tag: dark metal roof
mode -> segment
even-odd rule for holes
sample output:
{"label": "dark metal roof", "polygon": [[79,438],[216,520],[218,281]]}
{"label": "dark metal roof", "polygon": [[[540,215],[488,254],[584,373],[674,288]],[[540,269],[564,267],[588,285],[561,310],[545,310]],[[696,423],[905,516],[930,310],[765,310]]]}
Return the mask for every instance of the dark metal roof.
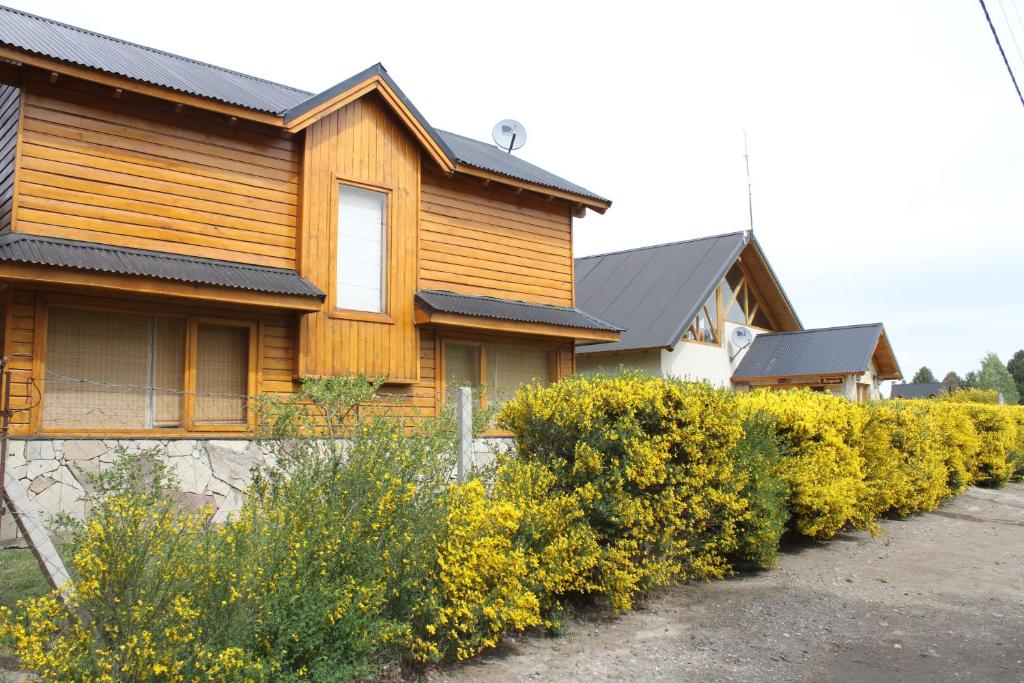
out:
{"label": "dark metal roof", "polygon": [[620,341],[592,345],[578,351],[582,353],[623,350],[673,347],[699,310],[737,259],[749,240],[748,232],[738,232],[575,259],[576,304],[579,308],[625,328]]}
{"label": "dark metal roof", "polygon": [[917,383],[895,384],[892,387],[891,398],[900,398],[909,399],[928,398],[940,395],[949,391],[951,386],[946,382],[936,382],[932,383]]}
{"label": "dark metal roof", "polygon": [[379,63],[317,94],[76,27],[0,5],[0,43],[28,52],[185,93],[292,119],[374,75],[381,75],[444,151],[451,161],[605,202],[607,199],[505,152],[492,145],[434,129],[398,87]]}
{"label": "dark metal roof", "polygon": [[311,93],[191,59],[90,31],[0,5],[0,42],[36,54],[182,92],[268,113],[279,114],[310,97]]}
{"label": "dark metal roof", "polygon": [[789,332],[769,333],[757,335],[733,375],[733,381],[766,377],[784,377],[862,373],[867,371],[884,328],[881,323],[866,324]]}
{"label": "dark metal roof", "polygon": [[508,153],[495,145],[475,140],[458,134],[437,130],[449,149],[453,152],[456,161],[465,165],[578,195],[610,203],[608,199]]}
{"label": "dark metal roof", "polygon": [[249,265],[220,260],[168,254],[161,252],[118,247],[79,241],[8,232],[0,236],[0,261],[6,261],[148,277],[189,283],[211,285],[269,293],[324,298],[324,292],[292,270]]}
{"label": "dark metal roof", "polygon": [[434,312],[543,324],[604,331],[621,331],[621,328],[594,317],[576,308],[548,305],[501,299],[485,296],[469,295],[437,290],[419,290],[416,294],[417,302]]}

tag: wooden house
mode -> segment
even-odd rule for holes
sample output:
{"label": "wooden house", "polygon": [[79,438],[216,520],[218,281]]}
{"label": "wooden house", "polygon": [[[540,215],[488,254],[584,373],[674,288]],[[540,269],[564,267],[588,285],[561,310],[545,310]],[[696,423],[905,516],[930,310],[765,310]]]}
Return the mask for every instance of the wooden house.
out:
{"label": "wooden house", "polygon": [[610,370],[625,367],[742,390],[752,387],[786,388],[803,387],[860,400],[880,399],[880,381],[903,377],[881,323],[806,330],[752,232],[737,232],[709,237],[580,258],[576,260],[576,282],[579,306],[585,311],[626,328],[619,340],[577,347],[577,366],[580,371]]}
{"label": "wooden house", "polygon": [[10,9],[0,10],[0,268],[3,349],[13,371],[14,434],[50,437],[224,437],[251,432],[251,395],[292,393],[303,375],[358,375],[385,377],[396,409],[415,415],[437,415],[452,385],[485,385],[485,401],[500,401],[525,380],[552,380],[573,372],[576,345],[618,340],[620,329],[575,309],[572,220],[608,209],[611,201],[486,143],[433,128],[379,64],[317,95]]}

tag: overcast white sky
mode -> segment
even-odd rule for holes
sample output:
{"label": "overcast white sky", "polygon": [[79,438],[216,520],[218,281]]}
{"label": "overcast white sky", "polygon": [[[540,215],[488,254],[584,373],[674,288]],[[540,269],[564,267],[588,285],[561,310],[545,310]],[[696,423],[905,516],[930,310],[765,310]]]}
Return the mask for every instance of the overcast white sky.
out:
{"label": "overcast white sky", "polygon": [[[907,378],[924,363],[940,377],[950,368],[964,374],[990,349],[1004,359],[1024,344],[1024,114],[976,0],[626,3],[494,2],[197,2],[152,3],[97,0],[6,0],[20,9],[317,92],[379,60],[433,125],[486,141],[496,120],[509,117],[523,121],[530,135],[521,156],[615,201],[606,216],[592,214],[576,224],[576,256],[744,229],[748,225],[742,130],[750,139],[755,231],[806,327],[884,321]],[[986,0],[1016,72],[1024,81],[1024,0]]]}

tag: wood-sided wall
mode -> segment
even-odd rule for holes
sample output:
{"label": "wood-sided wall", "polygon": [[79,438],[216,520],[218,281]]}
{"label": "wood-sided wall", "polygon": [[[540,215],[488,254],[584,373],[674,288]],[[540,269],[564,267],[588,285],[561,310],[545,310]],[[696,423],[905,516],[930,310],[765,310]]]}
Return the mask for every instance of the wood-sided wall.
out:
{"label": "wood-sided wall", "polygon": [[[416,246],[419,203],[420,151],[418,144],[378,95],[370,94],[317,121],[305,130],[300,273],[329,294],[323,312],[304,315],[300,328],[300,373],[310,375],[347,375],[361,373],[371,376],[385,376],[398,383],[413,383],[419,378],[417,333],[414,325],[413,298],[416,285]],[[342,182],[388,192],[387,309],[385,316],[333,310],[335,278],[338,188]]]}
{"label": "wood-sided wall", "polygon": [[23,112],[13,229],[51,236],[284,268],[295,268],[299,153],[296,143],[268,127],[186,108],[176,112],[172,103],[63,77],[52,83],[43,71],[21,69]]}
{"label": "wood-sided wall", "polygon": [[[9,356],[12,373],[11,406],[15,412],[12,418],[12,433],[16,435],[32,435],[40,433],[41,411],[40,402],[45,399],[45,360],[43,356],[46,308],[43,302],[57,300],[63,306],[79,306],[97,308],[113,308],[145,314],[160,313],[229,318],[256,322],[259,337],[256,360],[256,392],[279,395],[293,393],[297,387],[294,382],[297,324],[293,314],[265,311],[216,308],[193,303],[155,302],[151,299],[128,297],[115,298],[77,295],[12,287],[8,286],[3,292],[5,303],[3,353]],[[183,434],[180,430],[150,430],[150,433],[170,437]],[[111,438],[120,436],[111,429]],[[54,431],[48,435],[60,436],[60,432]],[[204,437],[217,436],[204,431]]]}
{"label": "wood-sided wall", "polygon": [[420,287],[565,306],[573,306],[572,220],[569,205],[561,200],[548,201],[528,193],[516,194],[509,188],[485,187],[479,179],[459,177],[449,178],[436,173],[423,173],[419,271]]}

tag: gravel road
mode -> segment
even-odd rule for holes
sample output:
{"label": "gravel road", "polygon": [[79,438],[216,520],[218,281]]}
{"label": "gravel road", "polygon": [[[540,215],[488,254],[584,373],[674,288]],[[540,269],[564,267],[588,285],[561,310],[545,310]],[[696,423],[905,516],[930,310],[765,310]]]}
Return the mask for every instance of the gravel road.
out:
{"label": "gravel road", "polygon": [[884,520],[880,537],[848,532],[827,543],[814,543],[788,549],[776,570],[720,582],[680,587],[657,593],[636,611],[617,617],[594,617],[570,621],[563,638],[522,637],[471,662],[429,675],[435,683],[466,681],[773,681],[1024,681],[1024,484],[1000,490],[973,489],[938,510],[903,520]]}

